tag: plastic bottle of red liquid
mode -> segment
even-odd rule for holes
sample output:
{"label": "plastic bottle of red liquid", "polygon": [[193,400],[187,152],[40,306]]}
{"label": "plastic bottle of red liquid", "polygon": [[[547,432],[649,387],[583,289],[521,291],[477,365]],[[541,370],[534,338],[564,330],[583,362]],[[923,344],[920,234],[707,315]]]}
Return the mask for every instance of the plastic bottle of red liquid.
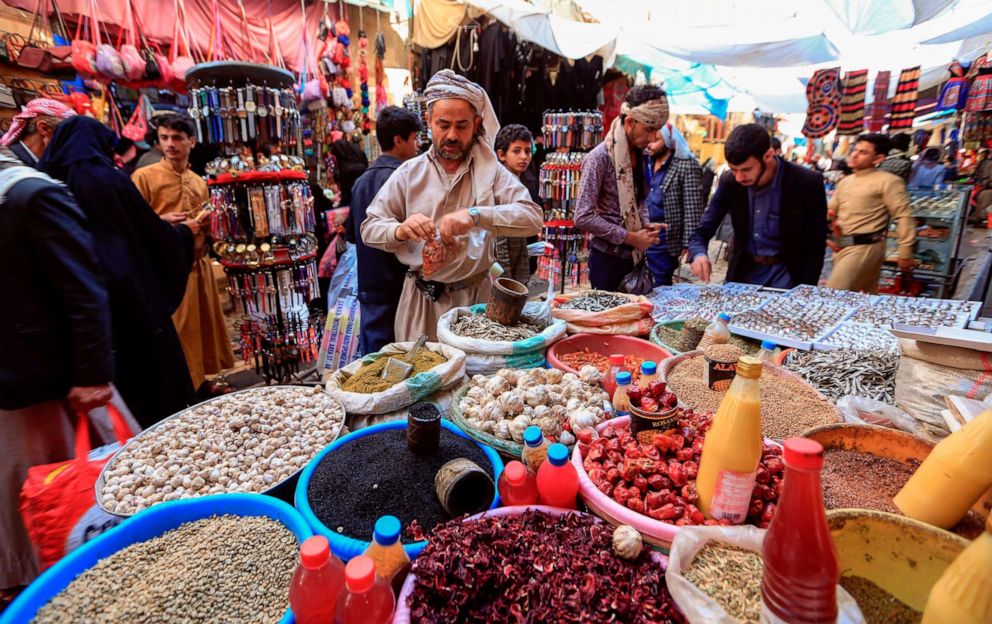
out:
{"label": "plastic bottle of red liquid", "polygon": [[837,620],[836,589],[840,574],[836,550],[831,538],[825,514],[820,476],[823,463],[823,448],[818,442],[803,438],[794,438],[784,441],[785,474],[783,486],[776,511],[763,542],[764,573],[762,580],[762,622],[797,624],[833,623]]}
{"label": "plastic bottle of red liquid", "polygon": [[547,460],[541,466],[537,474],[538,504],[571,509],[576,509],[576,498],[579,488],[579,483],[576,469],[569,461],[567,447],[559,443],[550,445]]}
{"label": "plastic bottle of red liquid", "polygon": [[300,549],[300,562],[292,579],[289,592],[290,607],[298,624],[326,624],[332,621],[335,610],[337,598],[345,583],[345,565],[331,553],[328,540],[322,536],[314,536],[305,540]]}
{"label": "plastic bottle of red liquid", "polygon": [[503,506],[534,505],[538,497],[536,475],[522,463],[517,461],[508,462],[498,480],[498,490]]}
{"label": "plastic bottle of red liquid", "polygon": [[617,386],[616,377],[623,369],[625,356],[621,354],[614,354],[609,357],[609,366],[603,380],[602,385],[604,389],[609,395],[612,400],[612,398]]}
{"label": "plastic bottle of red liquid", "polygon": [[338,598],[334,619],[334,624],[387,624],[392,620],[396,599],[392,589],[386,581],[377,577],[373,559],[365,555],[361,555],[350,560],[345,569],[345,585]]}

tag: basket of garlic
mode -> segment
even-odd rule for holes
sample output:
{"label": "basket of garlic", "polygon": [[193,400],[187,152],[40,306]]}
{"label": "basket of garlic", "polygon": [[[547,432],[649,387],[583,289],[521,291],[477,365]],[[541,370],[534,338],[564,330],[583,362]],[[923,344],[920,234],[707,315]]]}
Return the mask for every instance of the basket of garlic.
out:
{"label": "basket of garlic", "polygon": [[538,426],[547,439],[571,446],[575,442],[574,431],[593,427],[612,416],[608,395],[599,385],[601,375],[594,367],[586,366],[577,375],[556,369],[503,369],[493,376],[476,375],[455,393],[452,408],[452,421],[475,440],[492,447],[507,457],[519,458],[521,454],[524,430],[531,425]]}

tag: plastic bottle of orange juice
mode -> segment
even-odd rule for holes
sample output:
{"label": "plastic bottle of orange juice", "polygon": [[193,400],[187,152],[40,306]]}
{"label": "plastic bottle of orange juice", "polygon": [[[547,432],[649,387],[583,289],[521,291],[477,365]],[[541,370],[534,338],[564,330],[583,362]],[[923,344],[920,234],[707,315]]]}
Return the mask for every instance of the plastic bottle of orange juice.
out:
{"label": "plastic bottle of orange juice", "polygon": [[721,402],[703,446],[696,484],[699,497],[699,508],[708,517],[714,519],[729,519],[737,525],[746,519],[762,449],[759,382],[762,369],[762,363],[752,356],[743,356],[738,360],[737,373],[726,395]]}
{"label": "plastic bottle of orange juice", "polygon": [[902,513],[912,518],[946,529],[955,526],[992,485],[992,409],[982,413],[938,444],[896,496],[892,500]]}
{"label": "plastic bottle of orange juice", "polygon": [[992,516],[986,522],[986,531],[969,545],[951,564],[931,589],[921,624],[986,624],[992,621]]}

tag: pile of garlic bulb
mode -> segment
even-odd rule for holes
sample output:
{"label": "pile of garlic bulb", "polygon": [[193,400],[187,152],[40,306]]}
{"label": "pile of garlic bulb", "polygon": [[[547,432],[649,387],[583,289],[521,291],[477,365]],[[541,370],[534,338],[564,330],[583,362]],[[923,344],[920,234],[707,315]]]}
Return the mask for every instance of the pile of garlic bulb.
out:
{"label": "pile of garlic bulb", "polygon": [[[598,386],[602,374],[593,366],[585,366],[578,375],[555,369],[504,369],[492,376],[474,375],[458,405],[458,409],[470,426],[501,439],[522,443],[524,431],[529,426],[538,426],[546,438],[566,444],[574,443],[574,433],[581,429],[594,427],[608,417],[608,394]],[[562,429],[566,422],[573,433]]]}

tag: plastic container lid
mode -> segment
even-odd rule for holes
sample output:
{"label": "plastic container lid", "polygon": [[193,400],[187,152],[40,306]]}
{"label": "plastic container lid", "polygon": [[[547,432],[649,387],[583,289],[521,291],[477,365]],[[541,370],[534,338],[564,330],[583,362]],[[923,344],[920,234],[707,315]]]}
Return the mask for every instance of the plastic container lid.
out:
{"label": "plastic container lid", "polygon": [[541,445],[543,441],[543,434],[540,428],[532,425],[526,428],[524,434],[524,441],[527,446],[535,447]]}
{"label": "plastic container lid", "polygon": [[622,366],[625,360],[625,356],[622,354],[612,354],[609,358],[610,365],[615,366]]}
{"label": "plastic container lid", "polygon": [[520,461],[511,461],[505,465],[503,474],[507,483],[514,486],[519,486],[525,483],[527,476],[527,468]]}
{"label": "plastic container lid", "polygon": [[305,540],[300,548],[300,554],[301,562],[305,568],[312,569],[317,569],[324,565],[330,558],[330,548],[328,540],[322,536],[313,536]]}
{"label": "plastic container lid", "polygon": [[400,520],[394,516],[390,515],[379,517],[374,526],[374,540],[381,545],[388,546],[396,543],[399,539],[402,528]]}
{"label": "plastic container lid", "polygon": [[568,460],[568,450],[566,446],[556,442],[549,447],[547,459],[549,460],[551,464],[557,467],[563,466]]}
{"label": "plastic container lid", "polygon": [[641,370],[643,375],[654,375],[657,370],[657,363],[650,361],[646,361],[642,363]]}
{"label": "plastic container lid", "polygon": [[819,442],[806,438],[793,438],[783,441],[785,463],[788,467],[806,470],[817,470],[822,469],[824,448]]}
{"label": "plastic container lid", "polygon": [[375,581],[375,564],[373,559],[366,555],[360,555],[350,560],[345,568],[345,580],[347,589],[354,593],[363,593],[371,589]]}
{"label": "plastic container lid", "polygon": [[720,312],[717,316],[718,319],[729,322],[731,319],[730,315],[724,312]]}
{"label": "plastic container lid", "polygon": [[772,351],[777,348],[777,344],[773,341],[765,340],[761,342],[761,349]]}
{"label": "plastic container lid", "polygon": [[627,371],[623,371],[618,374],[616,378],[617,385],[627,385],[631,383],[632,379],[631,373]]}

